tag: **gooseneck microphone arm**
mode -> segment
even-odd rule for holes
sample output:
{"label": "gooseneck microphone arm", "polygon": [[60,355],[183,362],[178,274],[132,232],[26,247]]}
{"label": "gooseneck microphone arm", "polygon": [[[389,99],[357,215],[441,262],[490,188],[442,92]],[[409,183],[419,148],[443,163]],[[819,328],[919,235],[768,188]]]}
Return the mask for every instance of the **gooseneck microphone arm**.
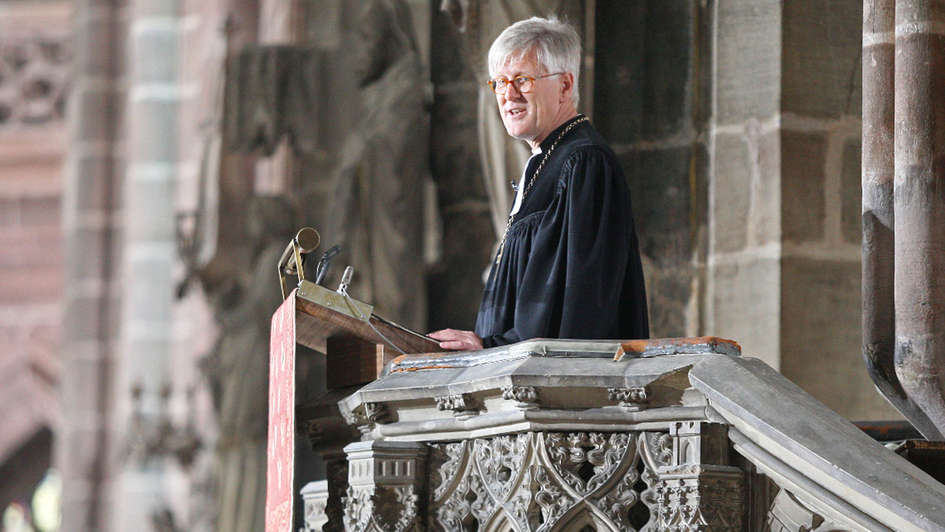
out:
{"label": "gooseneck microphone arm", "polygon": [[314,251],[318,246],[320,242],[320,236],[316,230],[310,227],[302,227],[288,244],[280,257],[277,265],[277,269],[283,298],[287,297],[286,275],[297,275],[300,281],[304,280],[304,274],[302,260],[303,255]]}
{"label": "gooseneck microphone arm", "polygon": [[323,253],[316,267],[314,283],[320,286],[329,269],[332,258],[341,252],[341,245],[334,245]]}

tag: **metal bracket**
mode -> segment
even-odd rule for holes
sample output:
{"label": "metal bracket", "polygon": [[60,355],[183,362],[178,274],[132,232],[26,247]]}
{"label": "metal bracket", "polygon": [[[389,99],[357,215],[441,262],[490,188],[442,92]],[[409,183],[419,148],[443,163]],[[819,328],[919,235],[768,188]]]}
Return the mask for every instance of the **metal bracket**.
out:
{"label": "metal bracket", "polygon": [[307,280],[300,280],[298,287],[297,295],[305,300],[331,309],[361,321],[368,322],[373,312],[373,306],[368,304],[323,287]]}

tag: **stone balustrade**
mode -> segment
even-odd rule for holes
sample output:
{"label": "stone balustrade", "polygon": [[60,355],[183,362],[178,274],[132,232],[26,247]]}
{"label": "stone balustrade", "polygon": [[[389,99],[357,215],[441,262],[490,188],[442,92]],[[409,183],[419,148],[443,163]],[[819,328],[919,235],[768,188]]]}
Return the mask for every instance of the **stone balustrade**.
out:
{"label": "stone balustrade", "polygon": [[945,487],[872,439],[758,360],[741,357],[734,343],[689,339],[652,341],[633,346],[605,341],[534,340],[478,352],[403,356],[394,360],[381,378],[359,389],[333,392],[306,416],[314,447],[328,458],[329,478],[305,487],[306,530],[392,531],[453,530],[523,531],[730,530],[945,530]]}

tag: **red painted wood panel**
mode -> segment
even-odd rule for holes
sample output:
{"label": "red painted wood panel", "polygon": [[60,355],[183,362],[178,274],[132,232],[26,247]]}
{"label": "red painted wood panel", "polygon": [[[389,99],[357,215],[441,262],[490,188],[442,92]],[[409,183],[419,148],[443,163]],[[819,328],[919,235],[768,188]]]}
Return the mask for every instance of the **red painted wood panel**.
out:
{"label": "red painted wood panel", "polygon": [[295,380],[294,376],[296,351],[295,310],[296,295],[294,290],[273,315],[271,326],[269,390],[269,424],[268,431],[267,466],[266,532],[291,532],[293,519],[294,450],[295,420]]}

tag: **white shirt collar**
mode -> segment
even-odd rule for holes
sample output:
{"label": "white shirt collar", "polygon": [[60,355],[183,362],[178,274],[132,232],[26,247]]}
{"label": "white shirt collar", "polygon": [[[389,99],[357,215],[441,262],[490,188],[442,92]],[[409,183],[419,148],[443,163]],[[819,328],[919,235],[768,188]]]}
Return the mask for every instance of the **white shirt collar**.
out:
{"label": "white shirt collar", "polygon": [[[516,189],[516,193],[512,209],[509,216],[513,216],[520,210],[523,199],[523,189],[525,185],[525,172],[528,167],[527,161],[524,170],[523,168],[523,173],[519,181],[519,183]],[[540,145],[532,150],[532,155],[529,159],[529,161],[537,155],[541,153]]]}

